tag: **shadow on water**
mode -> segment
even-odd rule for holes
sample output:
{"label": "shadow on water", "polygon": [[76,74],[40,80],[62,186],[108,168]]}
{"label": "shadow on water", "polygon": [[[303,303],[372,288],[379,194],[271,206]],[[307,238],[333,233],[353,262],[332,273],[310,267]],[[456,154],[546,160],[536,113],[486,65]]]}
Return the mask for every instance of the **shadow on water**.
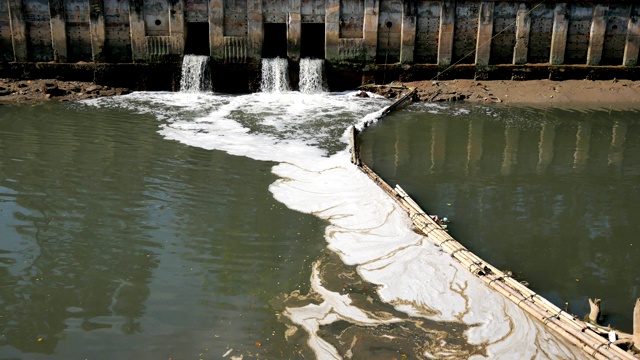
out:
{"label": "shadow on water", "polygon": [[497,267],[512,270],[515,276],[530,283],[532,288],[562,308],[581,316],[588,313],[587,297],[603,298],[603,323],[613,325],[628,332],[632,329],[631,316],[635,299],[640,296],[640,274],[636,271],[640,258],[640,244],[637,240],[640,224],[634,217],[640,210],[640,125],[636,110],[580,110],[539,108],[487,107],[467,104],[450,106],[417,104],[372,127],[362,139],[362,159],[391,184],[400,183],[428,212],[448,216],[452,222],[450,231],[460,242]]}

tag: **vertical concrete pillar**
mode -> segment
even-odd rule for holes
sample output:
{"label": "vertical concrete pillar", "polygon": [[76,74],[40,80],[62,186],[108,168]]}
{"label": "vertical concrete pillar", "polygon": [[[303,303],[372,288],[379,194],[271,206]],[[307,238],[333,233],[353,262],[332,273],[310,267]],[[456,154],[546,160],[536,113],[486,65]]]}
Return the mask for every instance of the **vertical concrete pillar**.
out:
{"label": "vertical concrete pillar", "polygon": [[104,8],[103,0],[89,0],[90,20],[90,31],[92,55],[92,60],[95,62],[104,62],[104,57],[103,53],[105,44],[105,31]]}
{"label": "vertical concrete pillar", "polygon": [[209,31],[210,53],[212,60],[220,62],[224,60],[224,0],[209,0]]}
{"label": "vertical concrete pillar", "polygon": [[624,51],[623,62],[623,66],[636,66],[638,62],[638,57],[640,46],[640,5],[632,5],[628,23],[627,37]]}
{"label": "vertical concrete pillar", "polygon": [[452,60],[455,20],[455,0],[442,0],[441,2],[440,23],[439,32],[437,65],[441,66],[450,66]]}
{"label": "vertical concrete pillar", "polygon": [[289,0],[289,10],[287,28],[287,55],[289,59],[297,62],[300,58],[301,24],[301,0]]}
{"label": "vertical concrete pillar", "polygon": [[518,10],[516,20],[516,40],[514,48],[513,63],[514,65],[527,64],[530,31],[531,27],[531,18],[527,4],[521,3]]}
{"label": "vertical concrete pillar", "polygon": [[66,27],[66,20],[63,0],[49,0],[50,21],[51,33],[54,61],[59,62],[67,62],[67,50]]}
{"label": "vertical concrete pillar", "polygon": [[599,65],[602,57],[603,48],[606,29],[606,15],[608,10],[608,6],[600,4],[596,4],[595,6],[591,25],[589,43],[587,55],[587,65],[594,66]]}
{"label": "vertical concrete pillar", "polygon": [[[339,61],[339,43],[340,9],[340,0],[326,0],[325,17],[325,58],[330,62]],[[366,35],[366,19],[365,21],[365,37]],[[366,4],[365,2],[365,14],[366,12]],[[377,21],[375,25],[377,27]]]}
{"label": "vertical concrete pillar", "polygon": [[494,2],[487,2],[483,1],[480,5],[476,49],[476,55],[475,62],[478,67],[484,67],[488,66],[490,59],[491,42],[493,30],[493,26]]}
{"label": "vertical concrete pillar", "polygon": [[379,8],[380,0],[365,0],[364,5],[363,41],[365,57],[365,63],[370,64],[374,64],[377,51],[378,24],[379,18]]}
{"label": "vertical concrete pillar", "polygon": [[171,42],[176,46],[172,50],[176,52],[180,55],[184,54],[185,35],[184,6],[184,0],[173,0],[169,2],[170,6],[169,13],[169,33],[173,40],[175,40]]}
{"label": "vertical concrete pillar", "polygon": [[247,7],[248,35],[247,33],[248,41],[248,58],[255,61],[260,61],[264,39],[264,37],[262,7],[262,0],[248,0]]}
{"label": "vertical concrete pillar", "polygon": [[132,58],[133,62],[147,61],[147,49],[145,35],[145,27],[143,11],[143,0],[130,0],[129,5],[129,11],[130,33],[132,53]]}
{"label": "vertical concrete pillar", "polygon": [[22,0],[8,0],[8,5],[10,16],[11,37],[13,49],[14,61],[19,62],[25,62],[28,60],[27,45],[27,32],[24,16]]}
{"label": "vertical concrete pillar", "polygon": [[403,10],[401,32],[401,38],[400,61],[402,64],[413,63],[416,34],[417,13],[415,1],[405,1],[403,4]]}
{"label": "vertical concrete pillar", "polygon": [[550,63],[553,65],[559,65],[564,63],[565,52],[566,48],[567,37],[569,22],[567,8],[567,4],[561,3],[556,5],[554,12],[554,19],[551,42],[550,55]]}

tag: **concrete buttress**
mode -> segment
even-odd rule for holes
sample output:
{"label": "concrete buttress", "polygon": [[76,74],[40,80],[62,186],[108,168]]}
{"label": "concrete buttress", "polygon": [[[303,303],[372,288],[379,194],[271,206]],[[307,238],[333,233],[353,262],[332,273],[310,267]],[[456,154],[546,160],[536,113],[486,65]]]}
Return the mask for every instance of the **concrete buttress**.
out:
{"label": "concrete buttress", "polygon": [[14,61],[19,62],[25,62],[28,60],[27,45],[27,30],[24,16],[22,0],[8,0],[10,19],[10,23],[12,43],[13,47]]}
{"label": "concrete buttress", "polygon": [[521,3],[517,12],[516,25],[516,40],[514,48],[513,64],[516,65],[527,63],[529,42],[531,26],[531,18],[527,4]]}
{"label": "concrete buttress", "polygon": [[455,0],[442,0],[440,18],[439,38],[438,45],[438,55],[437,64],[442,67],[445,67],[451,65],[453,52],[453,46],[455,23]]}
{"label": "concrete buttress", "polygon": [[587,65],[595,66],[600,64],[602,57],[605,36],[607,23],[606,21],[606,17],[608,6],[599,4],[597,4],[594,9],[590,32],[588,52],[587,53]]}
{"label": "concrete buttress", "polygon": [[556,5],[554,12],[554,16],[550,54],[550,65],[560,65],[564,63],[569,23],[567,8],[567,4],[561,3]]}
{"label": "concrete buttress", "polygon": [[638,57],[640,46],[640,5],[633,5],[630,14],[628,24],[627,37],[624,51],[623,66],[636,66],[638,63]]}
{"label": "concrete buttress", "polygon": [[416,35],[416,20],[417,22],[416,13],[417,11],[415,1],[403,1],[402,25],[401,32],[401,38],[400,61],[402,64],[413,63],[414,59],[414,54]]}
{"label": "concrete buttress", "polygon": [[147,50],[145,38],[145,25],[143,15],[143,0],[130,0],[129,12],[130,32],[131,42],[132,58],[133,62],[143,62],[147,60]]}
{"label": "concrete buttress", "polygon": [[489,64],[491,52],[491,42],[493,31],[493,24],[494,2],[487,2],[483,1],[480,5],[478,24],[478,28],[476,48],[476,55],[475,62],[478,67],[485,67]]}
{"label": "concrete buttress", "polygon": [[287,57],[293,61],[299,61],[300,57],[301,25],[302,25],[301,8],[301,0],[289,0],[290,6],[288,15],[287,30]]}
{"label": "concrete buttress", "polygon": [[209,0],[209,31],[210,53],[211,59],[217,62],[222,62],[224,58],[224,35],[223,31],[224,27],[224,4],[223,0]]}
{"label": "concrete buttress", "polygon": [[105,33],[104,4],[103,0],[89,0],[90,18],[90,34],[91,40],[92,60],[95,62],[104,62]]}

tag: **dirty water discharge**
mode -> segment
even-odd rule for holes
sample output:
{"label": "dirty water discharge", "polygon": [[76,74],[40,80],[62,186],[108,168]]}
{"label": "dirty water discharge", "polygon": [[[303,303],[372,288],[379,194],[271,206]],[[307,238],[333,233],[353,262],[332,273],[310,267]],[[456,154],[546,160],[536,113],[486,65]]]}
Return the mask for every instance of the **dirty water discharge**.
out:
{"label": "dirty water discharge", "polygon": [[[0,186],[0,227],[5,237],[0,246],[0,330],[0,357],[107,358],[323,358],[440,358],[499,357],[582,358],[582,354],[550,333],[501,296],[494,293],[425,238],[414,232],[406,214],[348,160],[346,129],[372,121],[389,101],[375,97],[361,98],[354,93],[304,93],[287,91],[278,69],[265,84],[272,92],[235,96],[206,93],[139,93],[72,104],[0,108],[0,158],[3,164]],[[283,62],[274,60],[265,70],[280,68]]]}
{"label": "dirty water discharge", "polygon": [[261,64],[262,65],[261,72],[261,91],[269,93],[285,92],[291,89],[289,82],[288,65],[288,60],[284,58],[273,58],[271,59],[262,59]]}
{"label": "dirty water discharge", "polygon": [[210,56],[194,55],[185,55],[183,58],[183,62],[181,70],[180,92],[194,93],[211,90],[211,77],[209,65],[210,60]]}

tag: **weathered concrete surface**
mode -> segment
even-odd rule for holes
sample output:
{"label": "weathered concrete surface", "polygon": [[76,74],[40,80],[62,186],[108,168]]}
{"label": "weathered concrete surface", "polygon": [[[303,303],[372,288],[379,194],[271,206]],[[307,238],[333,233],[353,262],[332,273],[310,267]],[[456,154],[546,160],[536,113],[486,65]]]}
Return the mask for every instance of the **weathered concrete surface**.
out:
{"label": "weathered concrete surface", "polygon": [[441,4],[440,25],[438,47],[438,55],[437,64],[444,67],[449,66],[452,61],[455,18],[455,4],[454,0],[444,0]]}
{"label": "weathered concrete surface", "polygon": [[187,36],[191,36],[186,30],[188,24],[208,23],[210,55],[214,63],[260,61],[264,42],[263,23],[283,24],[286,31],[287,56],[295,62],[299,60],[305,41],[315,41],[301,29],[308,23],[324,24],[324,55],[331,63],[359,65],[361,69],[380,64],[437,64],[443,68],[453,64],[474,64],[480,68],[490,65],[541,63],[554,65],[571,64],[636,66],[638,55],[640,5],[633,2],[620,0],[603,4],[574,1],[548,1],[544,3],[529,1],[434,0],[428,1],[378,0],[241,0],[7,0],[7,11],[0,10],[0,24],[10,22],[10,29],[0,31],[0,44],[11,44],[13,57],[0,57],[0,61],[113,62],[161,62],[172,56],[182,57]]}
{"label": "weathered concrete surface", "polygon": [[400,62],[401,63],[405,64],[414,62],[414,54],[416,34],[416,25],[417,19],[416,14],[417,12],[415,3],[411,1],[403,3],[403,9],[401,31],[401,37]]}
{"label": "weathered concrete surface", "polygon": [[11,40],[13,48],[13,52],[15,61],[20,62],[27,61],[27,48],[26,25],[24,17],[22,0],[8,0],[8,5],[10,20],[11,36]]}
{"label": "weathered concrete surface", "polygon": [[489,63],[491,51],[491,40],[493,32],[493,26],[494,4],[493,2],[483,2],[480,5],[480,17],[478,27],[475,63],[479,67],[486,67]]}
{"label": "weathered concrete surface", "polygon": [[519,5],[516,21],[516,36],[513,59],[513,65],[519,65],[527,63],[531,23],[530,8],[524,3]]}
{"label": "weathered concrete surface", "polygon": [[567,4],[557,4],[554,11],[554,16],[553,31],[551,41],[551,47],[550,64],[555,65],[559,65],[564,63],[567,39],[567,34],[569,25],[567,9]]}
{"label": "weathered concrete surface", "polygon": [[608,10],[608,6],[598,4],[595,7],[591,26],[586,65],[600,65],[602,57],[606,28],[606,14]]}
{"label": "weathered concrete surface", "polygon": [[287,30],[287,54],[289,58],[294,61],[299,61],[300,57],[301,27],[302,23],[301,8],[301,0],[290,0],[290,7],[288,15]]}
{"label": "weathered concrete surface", "polygon": [[[265,52],[265,44],[274,44],[283,48],[278,54],[289,58],[294,69],[303,53],[324,54],[329,69],[337,74],[356,73],[346,78],[370,78],[379,71],[387,75],[378,80],[392,80],[398,76],[463,76],[475,78],[510,78],[514,79],[584,77],[636,76],[640,41],[640,5],[633,1],[614,0],[601,3],[566,0],[531,1],[449,0],[187,0],[6,0],[0,7],[0,63],[20,62],[97,63],[179,63],[190,39],[195,52],[209,53],[215,66],[236,64],[249,70],[256,67]],[[623,66],[624,70],[613,69],[608,66]],[[203,45],[194,47],[194,41]]]}
{"label": "weathered concrete surface", "polygon": [[147,57],[147,48],[145,38],[145,23],[143,17],[143,0],[129,0],[129,11],[130,31],[132,55],[133,62],[145,61]]}
{"label": "weathered concrete surface", "polygon": [[339,62],[340,16],[340,0],[326,0],[325,19],[325,60],[332,62]]}
{"label": "weathered concrete surface", "polygon": [[90,26],[91,40],[92,60],[95,62],[105,62],[104,53],[104,49],[106,37],[105,29],[104,10],[104,5],[103,0],[89,0],[90,14]]}
{"label": "weathered concrete surface", "polygon": [[161,64],[147,63],[142,64],[78,63],[12,63],[8,64],[0,64],[0,78],[8,78],[29,80],[44,79],[52,79],[64,81],[72,81],[91,82],[116,88],[126,88],[134,90],[147,90],[151,91],[162,90],[179,90],[181,65],[177,63],[165,63]]}
{"label": "weathered concrete surface", "polygon": [[62,0],[51,0],[49,3],[49,11],[51,14],[50,24],[51,28],[51,46],[53,49],[53,60],[57,62],[67,62],[67,32],[66,30],[67,26],[64,11],[64,5]]}
{"label": "weathered concrete surface", "polygon": [[637,66],[638,62],[638,57],[640,46],[640,6],[634,5],[629,16],[627,40],[625,48],[624,55],[623,64],[626,66]]}
{"label": "weathered concrete surface", "polygon": [[365,0],[363,28],[363,44],[365,53],[364,62],[370,64],[375,63],[375,59],[377,51],[378,25],[379,19],[379,0]]}
{"label": "weathered concrete surface", "polygon": [[248,0],[247,5],[247,30],[248,52],[248,57],[254,61],[260,61],[262,50],[264,39],[263,25],[262,0]]}

